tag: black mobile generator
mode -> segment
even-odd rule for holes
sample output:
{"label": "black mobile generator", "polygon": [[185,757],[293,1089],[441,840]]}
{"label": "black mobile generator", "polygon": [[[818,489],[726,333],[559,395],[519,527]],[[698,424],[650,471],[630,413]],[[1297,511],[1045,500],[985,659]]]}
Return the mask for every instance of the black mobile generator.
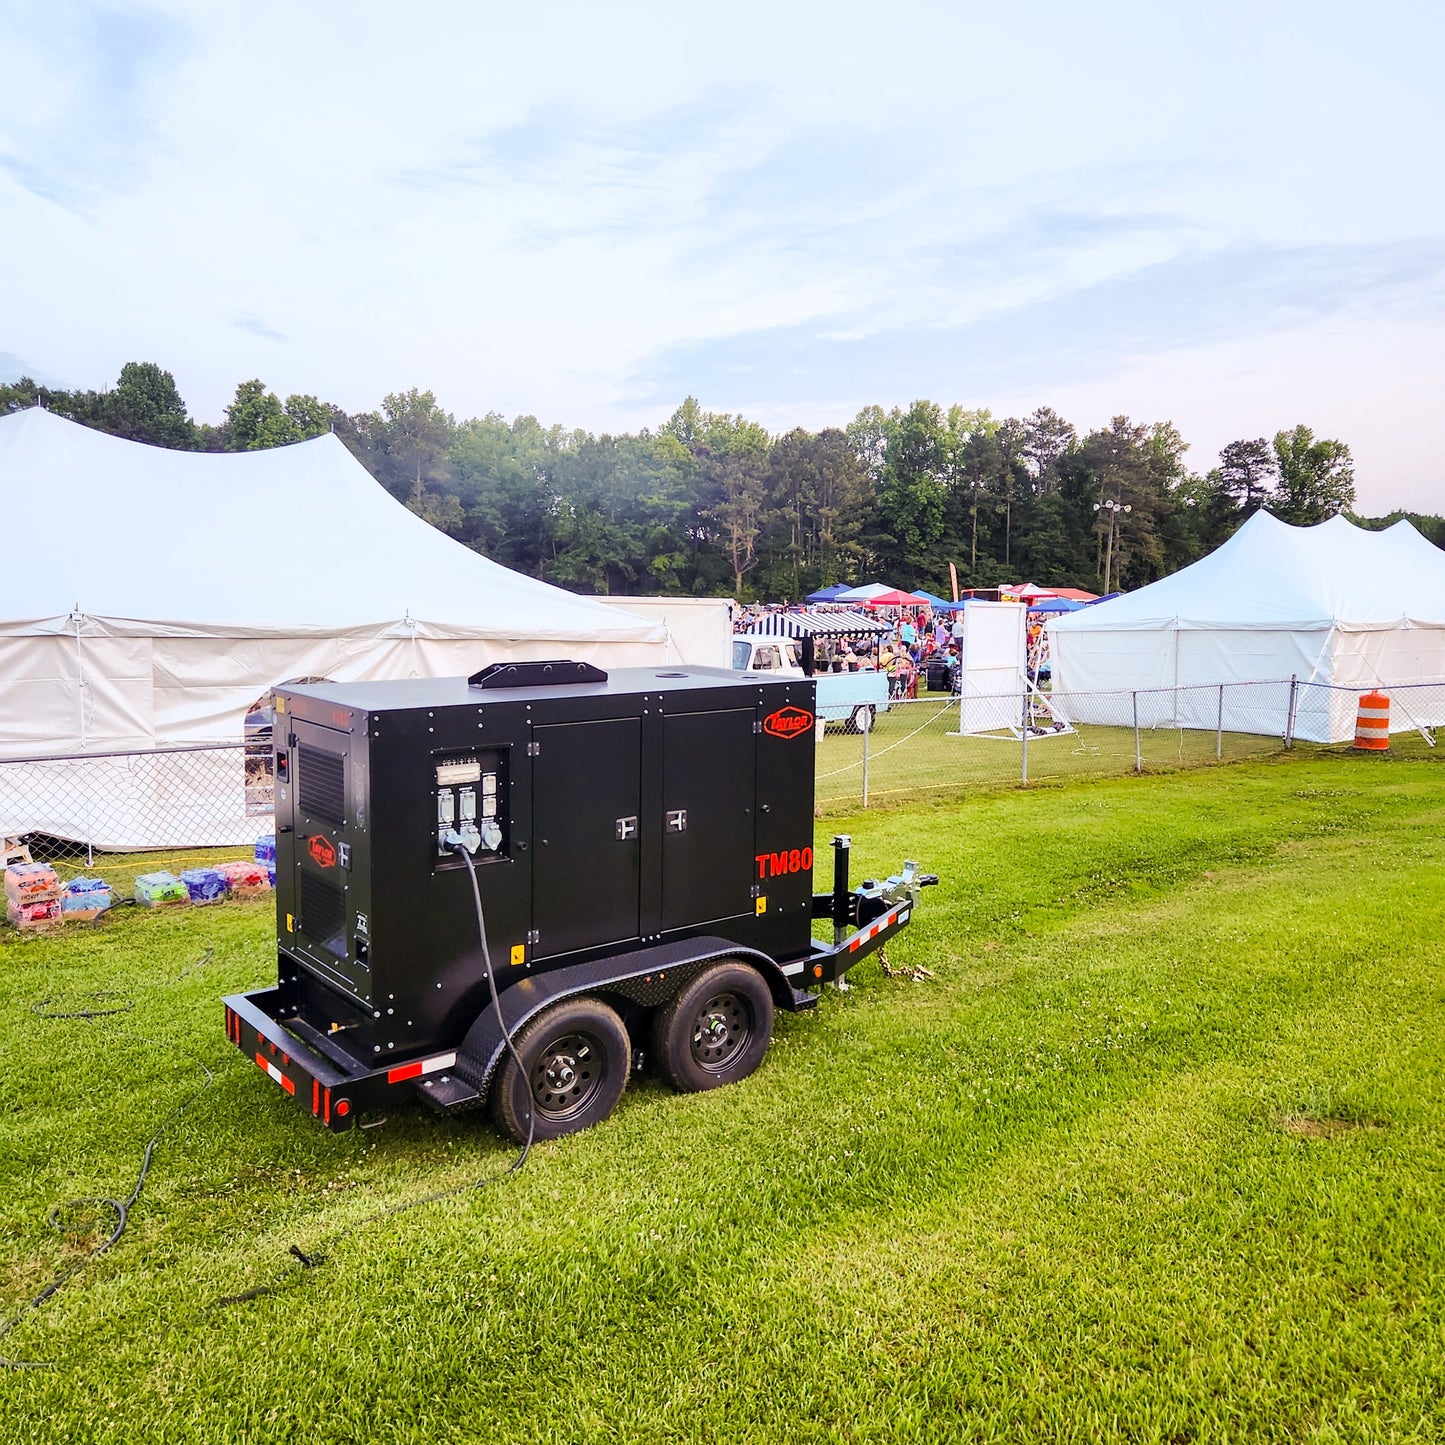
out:
{"label": "black mobile generator", "polygon": [[[887,882],[848,887],[848,839],[835,839],[833,889],[813,892],[814,684],[805,678],[764,680],[714,668],[617,670],[564,661],[493,665],[471,678],[282,687],[277,691],[275,776],[279,971],[276,987],[225,999],[229,1038],[328,1127],[344,1130],[405,1086],[442,1111],[490,1103],[496,1120],[515,1137],[551,1138],[592,1124],[612,1110],[639,1055],[653,1059],[677,1088],[694,1091],[742,1078],[758,1065],[771,1037],[774,1006],[797,1010],[908,922],[922,878],[911,864]],[[832,920],[832,942],[813,940],[814,919]]]}

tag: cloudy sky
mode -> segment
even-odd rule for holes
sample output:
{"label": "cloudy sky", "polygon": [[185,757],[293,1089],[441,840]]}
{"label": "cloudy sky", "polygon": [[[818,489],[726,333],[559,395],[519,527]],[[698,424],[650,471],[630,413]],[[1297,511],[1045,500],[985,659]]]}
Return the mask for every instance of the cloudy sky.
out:
{"label": "cloudy sky", "polygon": [[1438,73],[1445,23],[1439,3],[1255,0],[1186,7],[1122,0],[1075,3],[764,3],[348,3],[95,5],[9,6],[0,43],[0,373],[83,387],[110,385],[127,359],[156,360],[173,372],[197,416],[217,421],[237,382],[252,376],[359,411],[393,390],[428,386],[460,417],[494,410],[604,430],[659,423],[685,394],[781,428],[843,422],[866,403],[903,404],[918,396],[1017,414],[1047,403],[1087,428],[1119,412],[1180,426],[1202,471],[1225,442],[1303,422],[1354,447],[1362,510],[1445,510],[1445,471],[1436,434],[1445,367],[1445,103]]}

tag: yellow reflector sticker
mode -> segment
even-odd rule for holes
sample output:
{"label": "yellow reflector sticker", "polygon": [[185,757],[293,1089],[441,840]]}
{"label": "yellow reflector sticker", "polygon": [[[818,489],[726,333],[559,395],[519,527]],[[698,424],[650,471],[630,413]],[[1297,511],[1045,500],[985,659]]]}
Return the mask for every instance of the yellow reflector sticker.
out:
{"label": "yellow reflector sticker", "polygon": [[286,711],[286,699],[282,696],[277,696],[275,700],[275,712],[284,714]]}
{"label": "yellow reflector sticker", "polygon": [[525,961],[525,945],[521,944],[514,944],[511,949],[510,961],[513,966],[522,965]]}
{"label": "yellow reflector sticker", "polygon": [[287,912],[286,917],[286,931],[289,933],[294,932],[294,922],[293,915]]}
{"label": "yellow reflector sticker", "polygon": [[766,913],[767,907],[767,901],[766,896],[759,896],[756,901],[756,907],[755,911],[757,915],[762,915]]}

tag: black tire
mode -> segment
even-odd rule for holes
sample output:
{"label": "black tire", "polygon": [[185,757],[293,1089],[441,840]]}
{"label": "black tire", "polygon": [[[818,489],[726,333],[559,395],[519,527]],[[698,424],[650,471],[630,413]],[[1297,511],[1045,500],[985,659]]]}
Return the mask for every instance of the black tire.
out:
{"label": "black tire", "polygon": [[617,1012],[598,999],[585,997],[561,1001],[526,1024],[514,1040],[523,1068],[506,1051],[490,1090],[491,1113],[497,1125],[518,1143],[527,1139],[528,1113],[534,1114],[533,1141],[549,1140],[580,1131],[607,1118],[624,1092],[631,1060],[629,1037]]}
{"label": "black tire", "polygon": [[[866,705],[861,704],[854,707],[846,720],[845,729],[849,734],[860,734],[866,731],[872,731],[876,718],[876,707],[870,704]],[[866,726],[862,725],[862,720],[866,716]]]}
{"label": "black tire", "polygon": [[663,1075],[680,1092],[698,1092],[742,1080],[759,1067],[773,1034],[774,1006],[770,989],[756,968],[744,963],[729,961],[709,967],[657,1012],[654,1023],[654,1048]]}

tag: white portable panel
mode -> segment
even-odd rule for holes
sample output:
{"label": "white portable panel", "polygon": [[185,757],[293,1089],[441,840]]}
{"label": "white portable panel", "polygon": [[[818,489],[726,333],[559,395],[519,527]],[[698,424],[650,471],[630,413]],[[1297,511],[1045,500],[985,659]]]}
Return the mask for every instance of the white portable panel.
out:
{"label": "white portable panel", "polygon": [[965,734],[994,732],[1003,729],[1019,730],[1023,722],[1024,696],[1027,685],[1026,605],[973,600],[964,609],[964,632],[960,674],[960,731]]}

